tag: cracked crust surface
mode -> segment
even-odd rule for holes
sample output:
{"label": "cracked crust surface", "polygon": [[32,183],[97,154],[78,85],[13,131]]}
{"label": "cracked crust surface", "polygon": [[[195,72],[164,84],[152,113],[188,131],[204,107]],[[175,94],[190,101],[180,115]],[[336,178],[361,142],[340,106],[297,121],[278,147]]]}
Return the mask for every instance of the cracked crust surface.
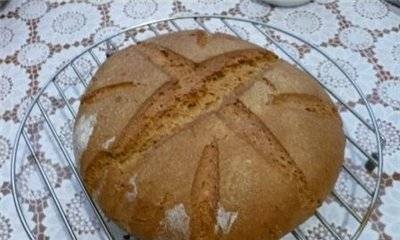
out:
{"label": "cracked crust surface", "polygon": [[[86,148],[78,160],[82,177],[91,195],[99,204],[106,215],[132,234],[143,239],[189,239],[193,240],[232,239],[278,239],[310,216],[332,188],[343,160],[344,138],[338,113],[328,97],[319,86],[304,73],[278,58],[272,53],[257,46],[223,34],[208,34],[202,31],[185,31],[157,37],[114,54],[101,66],[82,98],[77,119],[96,114],[96,122]],[[75,126],[74,139],[80,138],[79,126]]]}

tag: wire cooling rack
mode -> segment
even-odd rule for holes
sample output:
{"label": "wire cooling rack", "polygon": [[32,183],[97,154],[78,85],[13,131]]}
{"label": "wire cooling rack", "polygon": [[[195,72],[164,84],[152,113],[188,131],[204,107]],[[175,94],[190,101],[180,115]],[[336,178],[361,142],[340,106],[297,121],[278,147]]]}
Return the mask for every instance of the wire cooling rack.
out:
{"label": "wire cooling rack", "polygon": [[[315,45],[283,29],[255,21],[223,16],[194,16],[190,17],[178,17],[149,22],[127,29],[91,46],[62,67],[46,84],[28,109],[17,134],[12,161],[11,178],[14,201],[18,216],[29,238],[34,239],[45,236],[60,239],[121,239],[124,233],[103,216],[101,212],[89,196],[79,175],[72,150],[72,127],[79,105],[79,98],[83,93],[95,71],[113,52],[151,37],[169,32],[190,29],[202,29],[209,32],[225,32],[272,50],[280,56],[307,73],[325,89],[340,110],[347,139],[346,143],[345,160],[338,182],[328,198],[311,218],[283,238],[288,239],[357,239],[367,224],[370,215],[377,200],[381,178],[382,164],[382,149],[384,142],[380,136],[375,118],[370,106],[356,82],[350,77],[348,72],[342,69],[341,63],[330,57]],[[32,213],[32,204],[38,203],[32,200],[32,196],[37,197],[48,205],[46,215],[50,226],[47,232],[40,228],[41,215]],[[365,133],[373,136],[373,149],[365,149],[356,142],[354,125],[361,126]],[[28,168],[37,175],[37,181],[31,190],[23,174]],[[348,96],[356,97],[361,103],[361,109],[356,110],[345,102]],[[343,85],[349,86],[345,90],[339,91],[326,82],[331,78],[335,78]],[[77,211],[70,208],[75,202],[68,202],[69,196],[77,196],[81,205]],[[60,183],[60,173],[54,170],[55,165],[59,170],[62,166],[68,179],[68,183]],[[328,66],[329,72],[316,73],[314,63],[320,66]],[[81,228],[82,220],[86,225]],[[123,238],[129,239],[130,235]]]}

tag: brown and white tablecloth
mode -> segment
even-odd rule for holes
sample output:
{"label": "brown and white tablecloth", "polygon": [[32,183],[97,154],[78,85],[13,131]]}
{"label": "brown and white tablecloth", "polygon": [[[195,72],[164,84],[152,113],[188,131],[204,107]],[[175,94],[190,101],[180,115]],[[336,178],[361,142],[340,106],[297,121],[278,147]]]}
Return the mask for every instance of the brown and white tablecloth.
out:
{"label": "brown and white tablecloth", "polygon": [[[35,0],[29,1],[11,0],[0,12],[0,240],[28,238],[22,227],[14,206],[10,180],[10,166],[16,134],[26,110],[30,107],[33,98],[60,67],[93,43],[101,40],[123,29],[151,20],[180,15],[207,14],[221,14],[267,22],[272,25],[281,27],[302,37],[323,49],[358,83],[372,106],[378,121],[379,127],[387,142],[383,152],[384,160],[383,182],[379,200],[361,239],[400,239],[400,20],[399,9],[380,0],[318,0],[298,8],[276,8],[251,0],[188,0],[176,1],[132,0]],[[73,176],[66,164],[52,162],[53,156],[50,150],[42,150],[47,144],[33,133],[43,130],[40,120],[30,119],[29,135],[53,186],[59,195],[66,214],[78,239],[94,239],[100,236],[100,225],[93,217],[82,214],[85,199],[81,193],[74,192],[71,183]],[[24,163],[19,163],[17,172],[20,200],[33,233],[39,239],[69,239],[54,207],[49,193],[40,182],[37,169],[28,156]],[[307,46],[281,38],[282,43],[287,45],[290,53],[314,70],[323,83],[342,94],[347,103],[357,111],[363,107],[359,96],[349,93],[350,85],[331,63],[314,61],[313,54]],[[357,143],[368,151],[374,146],[373,136],[360,124],[349,126]],[[305,233],[309,239],[333,239],[320,223],[306,228]],[[62,101],[55,96],[45,93],[44,106],[56,119],[58,108],[63,107]],[[369,203],[363,196],[353,196],[350,189],[338,184],[336,189],[361,208]],[[58,128],[62,142],[70,148],[72,121],[64,121]],[[76,79],[65,73],[59,80],[60,86],[66,91],[76,84]],[[349,239],[351,223],[334,224],[335,228],[344,239]],[[78,67],[89,76],[94,63],[82,57]],[[249,39],[254,33],[242,26],[235,26],[236,30]],[[360,176],[367,182],[370,176],[363,171]],[[215,27],[218,31],[228,31],[226,29]],[[208,24],[212,29],[212,21]]]}

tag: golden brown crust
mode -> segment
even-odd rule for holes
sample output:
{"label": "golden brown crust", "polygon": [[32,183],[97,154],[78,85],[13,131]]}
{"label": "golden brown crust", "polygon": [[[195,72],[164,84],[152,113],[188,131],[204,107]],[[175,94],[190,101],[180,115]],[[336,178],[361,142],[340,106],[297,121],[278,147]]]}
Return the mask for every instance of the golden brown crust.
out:
{"label": "golden brown crust", "polygon": [[206,239],[213,240],[217,238],[215,233],[216,218],[218,209],[219,195],[219,153],[217,140],[215,138],[212,143],[208,144],[204,148],[195,173],[191,190],[191,216],[189,230],[190,228],[190,240],[204,240]]}
{"label": "golden brown crust", "polygon": [[76,156],[80,161],[80,170],[88,190],[108,216],[124,228],[142,239],[277,239],[310,216],[333,186],[343,159],[344,140],[340,119],[334,106],[321,88],[304,73],[259,47],[224,34],[208,34],[202,31],[185,31],[154,38],[136,46],[130,47],[115,54],[99,69],[82,99],[74,134]]}
{"label": "golden brown crust", "polygon": [[167,83],[151,95],[148,100],[135,115],[118,138],[119,140],[111,152],[116,155],[122,153],[125,155],[143,151],[148,146],[157,142],[163,134],[169,134],[180,130],[182,124],[193,122],[199,114],[205,113],[219,106],[219,100],[226,98],[227,95],[242,85],[247,83],[255,77],[255,69],[264,65],[273,59],[269,54],[263,53],[258,50],[242,50],[228,53],[221,57],[213,58],[197,67],[195,73]]}
{"label": "golden brown crust", "polygon": [[304,174],[301,169],[299,169],[296,163],[288,153],[268,127],[260,120],[258,116],[253,113],[243,105],[240,101],[236,101],[236,102],[222,109],[218,115],[226,123],[227,127],[254,148],[255,151],[266,161],[270,161],[276,170],[281,172],[293,182],[297,189],[298,198],[301,199],[302,207],[311,208],[315,208],[315,201],[307,184]]}

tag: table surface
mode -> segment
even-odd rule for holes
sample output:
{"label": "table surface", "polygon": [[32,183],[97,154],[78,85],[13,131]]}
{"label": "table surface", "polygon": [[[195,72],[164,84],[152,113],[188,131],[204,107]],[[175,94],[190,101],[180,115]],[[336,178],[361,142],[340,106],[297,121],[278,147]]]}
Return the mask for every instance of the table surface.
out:
{"label": "table surface", "polygon": [[[335,0],[321,0],[296,8],[277,8],[247,0],[224,1],[220,0],[160,1],[139,1],[87,0],[53,1],[35,0],[31,1],[11,0],[0,12],[0,239],[27,239],[16,213],[13,202],[10,181],[10,163],[16,134],[21,120],[34,97],[59,67],[91,44],[125,28],[147,21],[171,16],[199,14],[224,14],[268,22],[273,25],[281,27],[299,35],[323,49],[336,59],[339,63],[362,88],[377,117],[380,131],[388,141],[383,151],[384,163],[382,188],[377,206],[366,229],[362,235],[361,239],[400,239],[400,157],[400,17],[396,8],[378,0],[339,1]],[[20,174],[26,181],[26,188],[30,197],[25,204],[30,208],[33,226],[42,240],[52,235],[51,219],[46,212],[47,205],[37,190],[30,189],[31,171],[25,171]],[[90,219],[77,217],[73,223],[81,236],[90,239],[97,229]],[[341,92],[346,92],[347,85],[340,79],[334,76],[329,66],[320,67],[319,72],[326,77],[326,83]],[[321,227],[315,227],[308,230],[306,234],[312,239],[330,239]],[[371,136],[359,130],[356,140],[362,146],[368,148],[371,143]],[[51,165],[58,177],[59,185],[70,176],[62,173],[64,166]],[[70,196],[69,207],[79,211],[79,196]],[[348,98],[347,102],[356,109],[361,105],[359,99]],[[301,58],[306,58],[308,53],[296,47],[292,51]],[[344,227],[339,229],[344,237],[347,231]],[[238,29],[246,34],[246,29]]]}

